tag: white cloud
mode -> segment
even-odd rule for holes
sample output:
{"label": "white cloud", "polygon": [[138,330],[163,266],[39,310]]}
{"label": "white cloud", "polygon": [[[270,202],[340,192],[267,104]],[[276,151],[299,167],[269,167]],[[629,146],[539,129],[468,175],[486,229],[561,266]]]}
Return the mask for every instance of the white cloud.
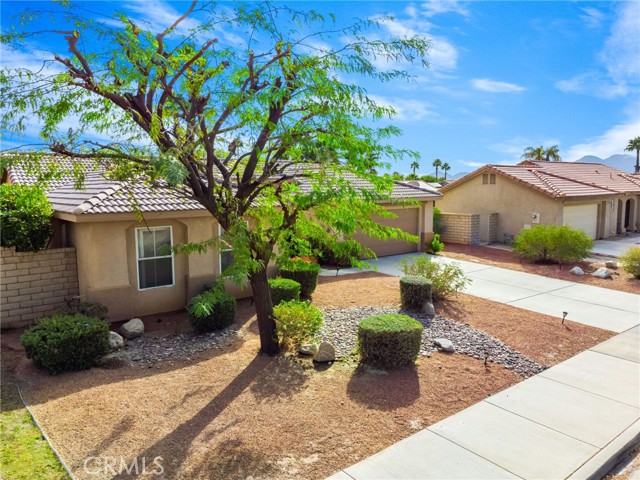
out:
{"label": "white cloud", "polygon": [[437,15],[447,13],[453,13],[468,17],[470,14],[464,3],[457,0],[430,0],[420,5],[422,14],[427,17],[431,17]]}
{"label": "white cloud", "polygon": [[609,99],[624,97],[637,92],[640,88],[640,31],[637,20],[640,16],[640,2],[635,1],[619,2],[616,19],[611,28],[610,33],[596,59],[598,63],[594,68],[576,75],[569,79],[556,82],[555,87],[565,92],[584,94]]}
{"label": "white cloud", "polygon": [[[541,145],[547,147],[560,144],[560,140],[553,138],[549,138],[545,139],[517,136],[499,143],[495,143],[487,145],[488,149],[504,155],[508,157],[510,162],[518,162],[524,151],[527,147],[537,147]],[[561,155],[564,156],[561,150]]]}
{"label": "white cloud", "polygon": [[478,90],[495,93],[514,93],[521,92],[526,90],[524,87],[511,83],[493,80],[485,78],[479,79],[472,79],[471,83],[473,87]]}
{"label": "white cloud", "polygon": [[589,7],[579,9],[584,13],[581,15],[579,15],[580,19],[584,22],[586,26],[592,29],[596,29],[600,27],[604,18],[604,14],[595,8]]}
{"label": "white cloud", "polygon": [[368,96],[379,105],[392,108],[396,113],[395,120],[402,121],[415,121],[422,120],[428,117],[432,118],[437,116],[436,112],[431,111],[427,102],[415,99],[402,99],[396,98],[392,99],[375,95],[370,95]]}
{"label": "white cloud", "polygon": [[624,150],[630,139],[637,137],[640,133],[640,118],[628,122],[616,125],[610,128],[600,135],[591,138],[580,144],[573,145],[567,149],[567,153],[563,156],[565,161],[575,161],[586,155],[594,155],[604,159],[615,154],[625,153]]}
{"label": "white cloud", "polygon": [[[127,3],[127,9],[139,15],[138,20],[143,22],[150,28],[155,31],[161,31],[168,28],[182,15],[186,12],[187,3],[178,3],[178,5],[185,7],[185,11],[178,11],[168,4],[161,1],[155,1],[151,2],[145,1],[132,1]],[[176,32],[182,33],[186,33],[190,30],[198,27],[200,23],[192,17],[187,17],[176,28]]]}

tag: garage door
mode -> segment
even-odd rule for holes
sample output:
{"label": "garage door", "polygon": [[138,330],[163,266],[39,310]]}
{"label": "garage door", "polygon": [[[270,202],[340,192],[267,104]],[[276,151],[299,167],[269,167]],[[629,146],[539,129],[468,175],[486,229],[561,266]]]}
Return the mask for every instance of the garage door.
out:
{"label": "garage door", "polygon": [[[367,236],[367,235],[360,234],[353,237],[364,246],[374,251],[378,257],[405,253],[409,253],[417,251],[417,244],[392,239],[384,240]],[[418,235],[419,217],[419,208],[414,207],[405,209],[391,210],[398,217],[393,219],[385,218],[378,219],[378,223],[388,227],[400,228],[410,234]]]}
{"label": "garage door", "polygon": [[573,228],[582,230],[589,236],[594,239],[596,238],[597,230],[597,218],[598,211],[597,204],[589,204],[587,205],[565,206],[563,210],[563,225],[567,225]]}

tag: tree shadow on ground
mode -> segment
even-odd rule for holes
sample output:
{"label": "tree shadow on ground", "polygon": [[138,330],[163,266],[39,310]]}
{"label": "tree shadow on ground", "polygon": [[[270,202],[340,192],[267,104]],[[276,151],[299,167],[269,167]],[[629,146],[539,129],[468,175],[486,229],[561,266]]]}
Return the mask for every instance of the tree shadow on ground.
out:
{"label": "tree shadow on ground", "polygon": [[302,366],[302,365],[283,355],[274,357],[268,370],[250,386],[250,389],[258,401],[270,401],[276,399],[282,399],[289,400],[298,392],[303,389],[309,377]]}
{"label": "tree shadow on ground", "polygon": [[420,397],[420,387],[418,373],[416,367],[412,365],[394,369],[381,370],[360,364],[351,377],[347,386],[347,392],[350,398],[357,402],[377,410],[393,410],[398,408],[410,406]]}

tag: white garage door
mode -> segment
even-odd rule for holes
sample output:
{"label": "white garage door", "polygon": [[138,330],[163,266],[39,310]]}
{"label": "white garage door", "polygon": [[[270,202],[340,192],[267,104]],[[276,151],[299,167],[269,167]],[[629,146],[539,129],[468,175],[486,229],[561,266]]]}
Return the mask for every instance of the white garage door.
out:
{"label": "white garage door", "polygon": [[[384,240],[367,236],[363,234],[357,234],[352,237],[366,247],[374,251],[378,257],[398,254],[415,252],[418,247],[416,243],[410,243],[399,240],[390,239]],[[419,208],[413,207],[409,207],[402,209],[393,209],[392,212],[398,216],[393,219],[383,218],[379,218],[375,221],[383,225],[391,227],[399,228],[413,235],[418,235],[419,215]]]}
{"label": "white garage door", "polygon": [[597,204],[589,204],[587,205],[565,206],[563,210],[563,225],[567,225],[573,228],[582,230],[589,236],[594,239],[596,238],[597,230],[597,217],[598,211]]}

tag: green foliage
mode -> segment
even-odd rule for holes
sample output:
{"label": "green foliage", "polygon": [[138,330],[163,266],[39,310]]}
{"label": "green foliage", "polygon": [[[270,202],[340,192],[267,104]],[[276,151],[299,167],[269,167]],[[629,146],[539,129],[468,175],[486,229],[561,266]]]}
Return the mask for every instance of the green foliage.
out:
{"label": "green foliage", "polygon": [[323,319],[321,311],[316,307],[305,301],[291,300],[274,306],[274,318],[276,325],[276,331],[280,345],[284,348],[293,349],[304,343],[314,340],[318,334],[323,323]]}
{"label": "green foliage", "polygon": [[582,230],[574,229],[568,226],[544,225],[537,225],[530,229],[524,230],[515,238],[512,250],[525,259],[535,262],[551,262],[563,264],[580,261],[587,257],[593,247],[593,240],[585,234]]}
{"label": "green foliage", "polygon": [[309,298],[315,290],[317,286],[319,273],[321,269],[319,264],[302,260],[293,260],[280,267],[280,274],[282,278],[294,280],[300,284],[300,296],[303,298]]}
{"label": "green foliage", "polygon": [[358,329],[358,348],[362,362],[378,367],[389,368],[397,367],[415,362],[420,350],[423,328],[419,322],[406,315],[398,314],[382,314],[363,319],[360,323]]}
{"label": "green foliage", "polygon": [[0,188],[0,223],[2,227],[0,231],[1,246],[6,247],[15,247],[17,251],[36,251],[46,248],[53,233],[51,222],[53,210],[44,192],[37,186],[16,185],[2,184]]}
{"label": "green foliage", "polygon": [[274,306],[279,304],[284,301],[296,300],[300,300],[300,291],[301,287],[299,282],[289,279],[282,278],[268,279],[271,299]]}
{"label": "green foliage", "polygon": [[625,252],[619,259],[625,271],[626,271],[632,275],[636,278],[640,279],[640,247],[632,247]]}
{"label": "green foliage", "polygon": [[432,302],[432,282],[424,277],[420,276],[405,276],[400,279],[400,290],[402,307],[405,309],[421,309],[425,302]]}
{"label": "green foliage", "polygon": [[430,247],[433,254],[437,254],[441,251],[443,250],[445,245],[440,240],[440,234],[436,233],[435,232],[434,237],[430,243]]}
{"label": "green foliage", "polygon": [[236,312],[236,299],[231,295],[227,293],[220,287],[216,287],[211,290],[200,294],[192,298],[187,306],[187,310],[191,324],[196,332],[202,333],[220,330],[229,326],[234,323]]}
{"label": "green foliage", "polygon": [[96,359],[109,352],[109,328],[106,321],[81,315],[66,315],[62,314],[40,320],[38,324],[28,329],[21,337],[21,343],[25,349],[28,358],[32,359],[37,366],[53,374],[65,371],[83,370],[90,368]]}
{"label": "green foliage", "polygon": [[68,315],[80,315],[106,320],[108,316],[108,307],[101,303],[97,302],[72,302],[58,310],[57,314]]}
{"label": "green foliage", "polygon": [[442,221],[442,214],[439,208],[435,207],[433,209],[433,230],[435,234],[443,235],[446,231],[446,227]]}
{"label": "green foliage", "polygon": [[453,264],[431,261],[428,256],[421,256],[416,258],[412,263],[403,260],[401,267],[404,274],[408,276],[421,276],[431,281],[432,285],[432,296],[434,301],[440,301],[460,291],[464,290],[471,280],[467,278],[459,265],[454,263]]}

